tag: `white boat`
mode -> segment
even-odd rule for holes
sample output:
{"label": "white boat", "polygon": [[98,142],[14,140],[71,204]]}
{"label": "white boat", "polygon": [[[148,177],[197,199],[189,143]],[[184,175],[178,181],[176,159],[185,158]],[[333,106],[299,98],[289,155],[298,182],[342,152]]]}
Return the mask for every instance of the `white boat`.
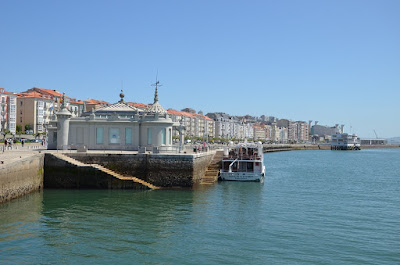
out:
{"label": "white boat", "polygon": [[263,147],[261,143],[247,143],[247,140],[245,143],[241,143],[234,145],[232,144],[224,149],[224,155],[222,161],[222,168],[220,171],[220,180],[237,181],[263,181],[265,173],[265,168],[263,160]]}
{"label": "white boat", "polygon": [[358,138],[356,134],[352,134],[342,133],[343,134],[338,133],[331,136],[331,150],[361,150],[360,145],[361,141],[360,138]]}

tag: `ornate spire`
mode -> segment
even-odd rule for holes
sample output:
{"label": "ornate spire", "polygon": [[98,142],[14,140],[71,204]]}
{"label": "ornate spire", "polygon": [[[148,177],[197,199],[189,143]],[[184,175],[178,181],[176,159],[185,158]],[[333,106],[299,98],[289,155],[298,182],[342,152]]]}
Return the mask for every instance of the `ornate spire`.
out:
{"label": "ornate spire", "polygon": [[158,101],[159,101],[158,94],[158,87],[161,86],[159,81],[156,78],[156,83],[151,85],[154,86],[155,86],[155,90],[154,103],[145,111],[148,113],[152,113],[163,114],[167,113],[165,109],[160,105]]}
{"label": "ornate spire", "polygon": [[154,103],[158,102],[158,91],[157,84],[156,82],[155,94],[154,99]]}
{"label": "ornate spire", "polygon": [[161,86],[162,86],[158,80],[157,79],[156,77],[156,83],[152,84],[152,86],[155,86],[155,93],[154,100],[154,104],[158,102],[159,101],[158,96],[158,87]]}

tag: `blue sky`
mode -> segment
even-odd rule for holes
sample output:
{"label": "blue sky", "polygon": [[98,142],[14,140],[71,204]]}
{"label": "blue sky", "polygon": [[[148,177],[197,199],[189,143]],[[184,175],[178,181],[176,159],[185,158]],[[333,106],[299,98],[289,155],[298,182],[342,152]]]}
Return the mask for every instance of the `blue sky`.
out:
{"label": "blue sky", "polygon": [[365,137],[374,137],[374,128],[380,137],[400,136],[400,1],[328,1],[266,1],[78,1],[20,1],[2,0],[0,4],[0,86],[9,91],[20,92],[35,86],[62,91],[78,99],[92,98],[116,102],[123,82],[125,100],[151,104],[154,91],[150,84],[155,82],[156,74],[163,85],[159,90],[160,102],[164,107],[178,109],[189,107],[206,112],[224,112],[234,115],[267,115],[296,120],[317,120],[320,124],[333,125],[337,123],[346,124],[345,129]]}

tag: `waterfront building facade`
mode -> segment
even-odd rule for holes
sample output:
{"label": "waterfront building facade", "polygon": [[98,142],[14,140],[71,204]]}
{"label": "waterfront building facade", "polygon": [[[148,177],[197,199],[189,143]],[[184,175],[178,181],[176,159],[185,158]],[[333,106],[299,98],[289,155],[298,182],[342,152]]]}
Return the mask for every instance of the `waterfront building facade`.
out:
{"label": "waterfront building facade", "polygon": [[206,116],[214,120],[215,126],[215,138],[221,138],[226,139],[233,138],[233,133],[234,129],[232,129],[233,123],[228,114],[224,113],[208,113]]}
{"label": "waterfront building facade", "polygon": [[214,132],[215,138],[230,139],[251,139],[254,137],[253,120],[251,116],[247,115],[243,117],[237,117],[231,116],[225,113],[218,112],[216,113],[209,113],[205,115],[214,121],[215,134]]}
{"label": "waterfront building facade", "polygon": [[[28,91],[21,92],[21,94],[37,94],[41,95],[42,98],[48,98],[53,100],[53,110],[56,111],[60,111],[60,108],[63,95],[62,93],[56,90],[54,90],[42,88],[33,87],[33,88],[26,90]],[[67,107],[68,108],[69,106],[70,98],[67,96],[64,97],[65,102],[64,103]]]}
{"label": "waterfront building facade", "polygon": [[[285,119],[281,119],[276,122],[276,126],[272,126],[274,130],[278,130],[274,134],[281,142],[298,143],[303,143],[309,140],[309,126],[307,122],[303,121],[293,121]],[[287,137],[285,137],[286,133],[282,131],[287,131]],[[282,128],[286,128],[287,129],[282,129]]]}
{"label": "waterfront building facade", "polygon": [[339,124],[334,125],[336,126],[331,127],[322,125],[318,125],[318,121],[315,121],[315,124],[311,127],[311,131],[310,134],[314,136],[324,137],[326,138],[329,136],[336,134],[344,133],[344,125],[339,126]]}
{"label": "waterfront building facade", "polygon": [[148,150],[155,151],[160,149],[167,150],[172,150],[172,128],[179,125],[174,123],[166,111],[158,102],[157,85],[153,104],[143,113],[136,108],[125,103],[124,99],[124,95],[121,91],[121,100],[112,105],[97,109],[92,109],[89,113],[84,113],[82,117],[72,117],[72,115],[65,106],[55,115],[49,128],[49,136],[48,149],[70,149],[85,150],[89,149],[102,150]]}
{"label": "waterfront building facade", "polygon": [[80,100],[76,100],[75,98],[71,98],[69,102],[68,107],[67,109],[70,111],[73,116],[81,116],[84,111],[85,113],[85,105],[86,105],[84,101]]}
{"label": "waterfront building facade", "polygon": [[34,134],[38,133],[42,133],[46,131],[46,126],[49,124],[50,118],[54,113],[55,103],[54,99],[50,96],[41,94],[37,92],[24,92],[18,94],[17,103],[17,124],[21,126],[24,132],[26,126],[30,127]]}
{"label": "waterfront building facade", "polygon": [[299,121],[298,120],[296,129],[297,131],[297,138],[298,142],[304,143],[309,141],[309,135],[310,137],[309,130],[309,126],[307,122],[303,121]]}
{"label": "waterfront building facade", "polygon": [[0,88],[0,102],[1,106],[0,113],[0,131],[4,133],[7,129],[8,130],[12,133],[16,133],[16,123],[17,101],[17,95],[13,93],[5,91],[5,89],[4,88]]}
{"label": "waterfront building facade", "polygon": [[[201,111],[198,113],[193,112],[179,111],[172,109],[168,109],[168,113],[171,117],[173,121],[177,123],[181,123],[185,128],[185,137],[193,137],[202,138],[206,140],[214,137],[214,133],[215,129],[214,121],[208,117],[203,115]],[[174,129],[173,135],[178,137],[179,131]]]}
{"label": "waterfront building facade", "polygon": [[254,134],[254,140],[259,141],[257,140],[264,141],[268,139],[267,134],[266,125],[255,125],[253,126]]}

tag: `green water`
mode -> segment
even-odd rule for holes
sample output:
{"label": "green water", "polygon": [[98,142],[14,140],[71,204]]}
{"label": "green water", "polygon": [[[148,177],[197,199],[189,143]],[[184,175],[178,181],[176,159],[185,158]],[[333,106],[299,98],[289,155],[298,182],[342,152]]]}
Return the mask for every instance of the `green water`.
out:
{"label": "green water", "polygon": [[329,151],[297,151],[265,154],[267,172],[264,184],[228,182],[219,183],[206,189],[174,191],[46,190],[0,205],[0,264],[232,264],[400,264],[400,150],[378,149],[355,152]]}

